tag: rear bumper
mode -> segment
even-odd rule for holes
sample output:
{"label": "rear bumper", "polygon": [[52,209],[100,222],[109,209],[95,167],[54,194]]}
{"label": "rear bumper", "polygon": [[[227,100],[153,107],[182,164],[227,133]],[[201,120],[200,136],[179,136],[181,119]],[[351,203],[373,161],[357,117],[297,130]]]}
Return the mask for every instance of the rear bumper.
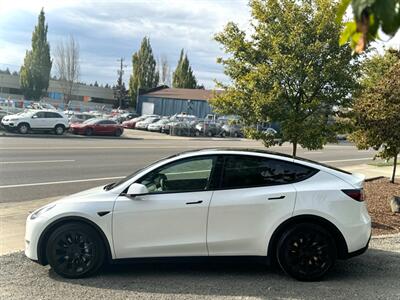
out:
{"label": "rear bumper", "polygon": [[358,250],[351,252],[348,253],[344,259],[348,259],[353,257],[358,256],[366,252],[369,247],[369,243],[371,238],[371,236],[370,236],[366,245],[362,248]]}

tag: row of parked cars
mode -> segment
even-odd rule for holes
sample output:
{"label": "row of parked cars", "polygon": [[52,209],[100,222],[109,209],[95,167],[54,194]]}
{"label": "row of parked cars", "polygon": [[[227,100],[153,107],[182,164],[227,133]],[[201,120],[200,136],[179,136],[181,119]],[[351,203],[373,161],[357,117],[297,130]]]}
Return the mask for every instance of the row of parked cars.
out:
{"label": "row of parked cars", "polygon": [[7,114],[2,117],[1,124],[7,131],[15,131],[24,134],[36,131],[51,131],[58,135],[61,135],[68,130],[73,133],[77,134],[94,135],[111,135],[120,136],[123,132],[123,127],[116,121],[99,113],[77,114],[70,114],[52,109],[27,109],[27,110],[14,114]]}
{"label": "row of parked cars", "polygon": [[235,119],[222,117],[223,118],[217,118],[213,115],[209,115],[202,119],[197,118],[196,116],[184,114],[178,114],[171,117],[164,117],[157,115],[145,115],[125,121],[121,124],[125,128],[151,131],[174,135],[191,136],[206,136],[210,137],[215,136],[222,136],[243,137],[243,127],[237,123]]}

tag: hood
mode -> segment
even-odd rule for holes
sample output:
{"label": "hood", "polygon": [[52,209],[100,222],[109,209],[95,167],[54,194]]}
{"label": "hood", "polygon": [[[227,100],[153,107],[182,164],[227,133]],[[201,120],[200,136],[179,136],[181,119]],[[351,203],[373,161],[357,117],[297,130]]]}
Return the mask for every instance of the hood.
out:
{"label": "hood", "polygon": [[103,189],[104,185],[82,191],[62,198],[57,201],[58,202],[77,202],[83,200],[87,201],[91,199],[95,200],[99,200],[100,197],[106,193],[108,192]]}

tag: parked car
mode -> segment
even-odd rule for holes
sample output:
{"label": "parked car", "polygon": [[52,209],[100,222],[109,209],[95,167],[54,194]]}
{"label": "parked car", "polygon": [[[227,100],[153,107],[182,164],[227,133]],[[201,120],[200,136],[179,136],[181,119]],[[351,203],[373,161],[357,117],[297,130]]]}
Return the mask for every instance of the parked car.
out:
{"label": "parked car", "polygon": [[161,132],[162,128],[162,126],[170,122],[171,121],[167,118],[163,118],[154,123],[149,124],[147,128],[148,131]]}
{"label": "parked car", "polygon": [[87,120],[90,119],[94,118],[94,116],[90,114],[80,113],[73,113],[69,118],[70,123],[82,123]]}
{"label": "parked car", "polygon": [[25,134],[31,131],[52,131],[58,135],[62,135],[69,126],[69,121],[67,117],[62,113],[57,111],[51,110],[26,110],[24,112],[12,115],[5,116],[1,121],[2,125],[8,130],[15,130],[21,134]]}
{"label": "parked car", "polygon": [[123,122],[122,125],[125,128],[134,129],[136,127],[136,123],[137,123],[146,119],[150,117],[159,117],[156,115],[142,115],[142,116],[126,121]]}
{"label": "parked car", "polygon": [[71,132],[75,134],[83,134],[88,136],[95,135],[110,135],[121,136],[123,132],[123,127],[119,125],[119,124],[112,120],[106,119],[90,119],[82,123],[71,124]]}
{"label": "parked car", "polygon": [[243,137],[243,128],[241,125],[235,124],[226,124],[221,127],[221,136],[225,137],[229,136],[230,137]]}
{"label": "parked car", "polygon": [[183,121],[178,121],[176,122],[170,123],[170,135],[183,136],[195,136],[196,129],[195,128],[191,122]]}
{"label": "parked car", "polygon": [[120,115],[115,115],[112,119],[118,123],[122,124],[123,122],[128,121],[130,120],[138,117],[138,114],[133,112],[127,112],[129,113],[118,114]]}
{"label": "parked car", "polygon": [[0,123],[1,121],[1,120],[6,116],[10,114],[6,111],[2,109],[0,109]]}
{"label": "parked car", "polygon": [[210,137],[215,136],[221,134],[222,130],[220,124],[216,123],[212,123],[205,121],[199,121],[195,126],[195,134],[196,136],[200,136],[202,135]]}
{"label": "parked car", "polygon": [[143,120],[144,121],[137,122],[135,128],[138,129],[143,130],[147,130],[147,127],[151,124],[156,122],[160,120],[160,117],[150,117]]}
{"label": "parked car", "polygon": [[371,221],[363,197],[364,176],[350,173],[308,160],[267,151],[214,149],[186,152],[166,158],[136,172],[117,182],[72,195],[35,210],[26,218],[25,253],[27,257],[43,265],[49,264],[56,273],[66,278],[78,278],[95,274],[105,261],[109,262],[132,258],[173,257],[253,256],[272,263],[276,262],[286,273],[299,280],[318,280],[330,270],[337,259],[346,259],[363,253],[368,247],[371,234]]}

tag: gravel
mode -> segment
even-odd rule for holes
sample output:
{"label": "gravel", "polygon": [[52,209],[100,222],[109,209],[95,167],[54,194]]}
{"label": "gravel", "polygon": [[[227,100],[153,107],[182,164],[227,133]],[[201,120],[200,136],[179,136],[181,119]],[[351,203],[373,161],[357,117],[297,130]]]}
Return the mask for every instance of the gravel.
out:
{"label": "gravel", "polygon": [[372,219],[372,227],[373,235],[377,235],[400,232],[400,214],[391,213],[390,202],[394,195],[400,196],[400,184],[398,181],[394,183],[390,183],[388,178],[384,178],[377,180],[369,181],[365,183],[365,192],[367,207]]}
{"label": "gravel", "polygon": [[400,299],[400,234],[387,238],[376,238],[371,241],[370,249],[364,255],[345,261],[339,261],[324,281],[309,283],[295,281],[276,270],[266,268],[261,264],[191,263],[172,263],[116,265],[105,268],[96,276],[90,278],[77,280],[66,280],[56,275],[48,266],[44,267],[30,261],[20,252],[0,257],[0,299],[191,299],[330,299]]}

